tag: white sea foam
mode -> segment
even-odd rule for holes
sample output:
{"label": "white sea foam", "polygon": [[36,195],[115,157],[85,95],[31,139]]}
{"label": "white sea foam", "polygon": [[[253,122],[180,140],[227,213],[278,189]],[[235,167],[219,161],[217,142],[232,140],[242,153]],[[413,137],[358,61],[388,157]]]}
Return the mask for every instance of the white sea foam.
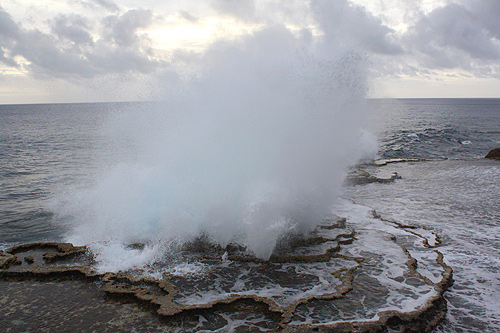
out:
{"label": "white sea foam", "polygon": [[[496,181],[500,176],[500,165],[481,159],[477,160],[457,160],[431,161],[415,163],[402,163],[383,166],[386,171],[395,171],[403,177],[400,181],[390,186],[379,184],[372,184],[362,187],[348,188],[349,196],[361,203],[374,207],[384,218],[392,219],[403,223],[426,227],[415,231],[429,239],[433,238],[431,232],[439,234],[442,244],[437,250],[443,253],[445,262],[454,269],[454,285],[445,295],[448,302],[448,312],[446,320],[437,331],[441,332],[458,331],[497,331],[500,327],[500,313],[495,305],[500,295],[500,285],[498,277],[500,239],[498,235],[500,217],[496,201],[500,194]],[[411,255],[419,261],[418,272],[435,282],[441,278],[439,267],[432,263],[435,254],[431,254],[414,249],[409,249]],[[436,244],[435,237],[433,242],[428,242],[431,246]],[[399,198],[406,198],[403,203]],[[420,242],[418,238],[414,240]]]}
{"label": "white sea foam", "polygon": [[410,133],[412,134],[408,134],[407,137],[417,140],[419,140],[419,138],[418,134],[414,133]]}
{"label": "white sea foam", "polygon": [[195,262],[191,263],[183,262],[179,264],[167,269],[162,271],[162,273],[166,273],[173,276],[181,276],[183,277],[191,275],[191,274],[198,275],[202,274],[204,271],[208,269],[207,265],[203,264],[204,263]]}

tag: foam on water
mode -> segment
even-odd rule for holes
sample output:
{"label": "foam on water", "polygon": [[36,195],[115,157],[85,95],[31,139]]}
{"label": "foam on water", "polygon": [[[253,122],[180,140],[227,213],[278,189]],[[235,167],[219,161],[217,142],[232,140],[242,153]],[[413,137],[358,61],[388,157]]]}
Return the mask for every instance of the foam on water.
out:
{"label": "foam on water", "polygon": [[[431,232],[439,234],[441,243],[439,251],[443,253],[447,264],[454,268],[454,284],[445,295],[448,302],[448,313],[445,321],[436,331],[445,332],[460,330],[469,331],[497,331],[500,326],[500,313],[495,305],[499,297],[500,283],[498,278],[500,217],[497,203],[499,195],[498,180],[500,176],[500,167],[496,161],[480,160],[453,160],[399,163],[382,166],[383,171],[398,172],[403,178],[390,186],[374,184],[346,189],[350,197],[355,198],[358,202],[372,206],[387,219],[424,227],[420,233],[430,239],[427,235]],[[410,254],[425,266],[425,271],[417,270],[433,281],[439,280],[439,268],[432,265],[433,256],[408,247]]]}
{"label": "foam on water", "polygon": [[[378,312],[387,310],[404,311],[412,311],[420,308],[431,298],[436,296],[436,291],[431,282],[426,281],[423,276],[433,276],[435,281],[441,280],[442,267],[436,261],[436,257],[430,248],[424,246],[419,228],[412,229],[411,232],[391,222],[382,220],[373,216],[371,207],[356,204],[348,200],[342,200],[334,207],[334,211],[346,217],[348,222],[348,227],[356,228],[356,241],[343,249],[342,254],[347,256],[364,258],[354,272],[353,289],[342,298],[331,302],[325,301],[320,298],[298,306],[291,325],[306,324],[332,324],[340,321],[371,320],[378,320]],[[420,269],[416,275],[410,272],[408,264],[410,254],[419,254],[418,268]]]}

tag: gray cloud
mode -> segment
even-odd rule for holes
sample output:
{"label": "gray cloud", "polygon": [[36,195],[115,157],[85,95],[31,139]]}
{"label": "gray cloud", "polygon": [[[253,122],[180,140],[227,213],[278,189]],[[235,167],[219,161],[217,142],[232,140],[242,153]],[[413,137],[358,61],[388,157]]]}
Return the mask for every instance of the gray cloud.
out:
{"label": "gray cloud", "polygon": [[422,72],[426,69],[447,71],[456,70],[461,71],[465,75],[485,76],[496,77],[499,69],[500,49],[499,39],[500,35],[500,1],[481,1],[473,0],[462,4],[452,3],[434,10],[424,15],[402,36],[401,41],[405,48],[407,54],[415,64]]}
{"label": "gray cloud", "polygon": [[71,4],[78,4],[84,7],[93,9],[98,10],[106,9],[109,12],[115,13],[120,11],[120,7],[114,2],[110,0],[69,0],[67,1]]}
{"label": "gray cloud", "polygon": [[198,20],[198,18],[190,13],[186,11],[182,10],[180,12],[179,10],[179,15],[184,19],[192,23],[196,23]]}
{"label": "gray cloud", "polygon": [[128,47],[139,43],[144,40],[144,36],[137,35],[137,29],[144,28],[151,24],[153,16],[151,10],[133,9],[122,14],[112,15],[107,17],[103,20],[104,28],[104,37],[113,41],[119,45]]}
{"label": "gray cloud", "polygon": [[467,6],[472,14],[480,21],[485,29],[489,35],[496,39],[500,39],[500,2],[491,0],[490,1],[478,0],[472,0]]}
{"label": "gray cloud", "polygon": [[52,23],[52,32],[60,38],[62,39],[65,38],[72,42],[76,44],[92,44],[93,40],[89,32],[89,25],[85,18],[77,15],[60,15],[54,19]]}
{"label": "gray cloud", "polygon": [[104,42],[98,42],[93,52],[85,55],[94,68],[98,69],[100,74],[113,73],[135,72],[144,73],[144,74],[153,72],[157,69],[160,69],[166,65],[161,61],[150,57],[140,50],[132,48],[121,48],[111,47]]}
{"label": "gray cloud", "polygon": [[58,76],[70,73],[85,76],[95,73],[86,59],[80,57],[78,51],[72,48],[66,49],[61,49],[58,45],[57,40],[53,37],[36,30],[29,31],[25,31],[17,41],[11,51],[14,55],[20,55],[30,62],[29,67],[34,74],[48,74]]}
{"label": "gray cloud", "polygon": [[114,12],[118,12],[120,9],[118,5],[114,2],[110,0],[93,0],[93,2],[94,2],[109,10]]}
{"label": "gray cloud", "polygon": [[416,26],[411,29],[408,36],[418,47],[420,51],[433,56],[438,56],[441,52],[445,57],[449,51],[457,51],[457,53],[464,53],[472,58],[485,59],[498,59],[500,55],[499,49],[493,42],[492,36],[483,24],[482,17],[476,15],[465,8],[457,4],[451,4],[433,11],[419,21]]}
{"label": "gray cloud", "polygon": [[219,14],[229,15],[233,16],[244,21],[247,21],[255,19],[255,4],[254,0],[241,0],[237,1],[231,0],[212,0],[212,8],[216,10]]}
{"label": "gray cloud", "polygon": [[[482,77],[500,77],[500,1],[470,0],[451,2],[428,13],[422,12],[419,3],[405,0],[404,15],[410,18],[405,23],[411,24],[407,31],[397,32],[385,25],[383,21],[364,8],[353,4],[347,0],[312,0],[308,3],[299,0],[282,2],[272,1],[263,4],[252,1],[211,0],[210,5],[217,13],[234,17],[247,23],[258,23],[265,27],[276,26],[283,30],[265,37],[271,49],[276,44],[293,45],[286,38],[306,44],[313,42],[314,38],[310,24],[316,22],[334,49],[346,42],[372,57],[372,77],[394,76],[437,76],[444,73]],[[92,9],[94,14],[100,11],[98,16],[84,16],[73,14],[61,14],[51,18],[44,18],[45,27],[27,29],[17,22],[0,5],[0,62],[7,66],[27,69],[30,75],[38,77],[81,78],[95,78],[113,74],[149,74],[170,69],[169,63],[156,53],[148,36],[142,31],[154,23],[158,16],[149,9],[132,9],[124,12],[111,0],[66,0],[78,9],[83,5]],[[204,66],[209,57],[184,50],[172,51],[171,59],[177,67]],[[200,14],[181,10],[177,7],[173,11],[195,25]],[[264,38],[266,27],[250,36],[242,37]],[[288,30],[289,25],[303,26],[302,30],[293,32]],[[264,52],[249,49],[246,52]],[[213,56],[215,47],[209,50]]]}
{"label": "gray cloud", "polygon": [[[396,78],[401,76],[409,77],[429,78],[435,80],[443,76],[468,78],[473,77],[481,77],[500,78],[500,1],[471,0],[465,0],[459,3],[451,2],[426,13],[416,6],[413,13],[404,14],[413,17],[406,22],[411,24],[406,31],[395,34],[387,34],[389,40],[398,45],[403,52],[394,54],[373,51],[369,52],[372,61],[371,72],[371,78],[390,76]],[[374,25],[370,28],[380,41],[384,31]]]}
{"label": "gray cloud", "polygon": [[8,55],[10,49],[19,35],[20,34],[20,30],[16,23],[14,22],[9,14],[3,10],[3,9],[0,5],[0,62],[12,67],[17,67],[17,64],[12,57]]}
{"label": "gray cloud", "polygon": [[401,54],[403,51],[393,36],[394,31],[383,24],[381,20],[368,12],[362,7],[353,5],[345,0],[332,1],[324,0],[312,0],[311,5],[314,16],[325,34],[325,38],[329,38],[335,40],[351,40],[352,44],[357,44],[368,52],[372,53],[387,54]]}
{"label": "gray cloud", "polygon": [[[394,36],[394,30],[386,26],[379,18],[374,16],[364,8],[353,4],[347,0],[313,0],[308,3],[302,1],[270,2],[264,7],[258,7],[253,0],[236,1],[230,0],[212,0],[212,6],[218,13],[232,16],[247,22],[251,21],[256,23],[277,24],[290,23],[294,25],[302,25],[307,24],[306,20],[310,21],[309,11],[312,12],[313,19],[318,23],[325,34],[324,38],[343,42],[348,41],[369,53],[392,54],[401,54],[403,50]],[[303,30],[304,36],[307,36],[307,32]]]}
{"label": "gray cloud", "polygon": [[[151,11],[145,10],[131,10],[124,13],[108,16],[98,26],[77,15],[59,15],[50,21],[52,34],[48,34],[36,29],[26,30],[20,25],[13,21],[11,16],[0,7],[0,61],[9,66],[16,67],[20,66],[15,57],[20,56],[28,61],[27,68],[33,76],[65,77],[72,76],[88,78],[101,75],[130,72],[149,73],[166,66],[165,62],[155,57],[152,50],[149,46],[149,38],[138,33],[138,29],[147,27],[151,23],[152,15]],[[92,35],[91,25],[103,28],[94,39]]]}
{"label": "gray cloud", "polygon": [[8,13],[4,11],[2,7],[0,5],[0,36],[6,38],[15,38],[19,33],[19,28],[12,18]]}

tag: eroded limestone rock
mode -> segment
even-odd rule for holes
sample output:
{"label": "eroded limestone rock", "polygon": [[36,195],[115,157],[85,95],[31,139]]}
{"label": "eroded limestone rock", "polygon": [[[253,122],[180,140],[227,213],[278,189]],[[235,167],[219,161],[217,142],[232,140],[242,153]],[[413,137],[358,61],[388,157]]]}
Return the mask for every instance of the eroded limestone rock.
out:
{"label": "eroded limestone rock", "polygon": [[485,157],[485,158],[490,159],[495,159],[500,160],[500,148],[493,148]]}
{"label": "eroded limestone rock", "polygon": [[372,175],[364,170],[357,170],[350,173],[347,178],[347,182],[352,185],[362,185],[372,183],[389,183],[393,182],[398,179],[402,178],[395,172],[388,178],[380,178]]}
{"label": "eroded limestone rock", "polygon": [[[229,245],[223,248],[204,239],[187,245],[187,248],[201,254],[200,258],[211,260],[230,260],[243,265],[263,265],[259,269],[264,270],[270,265],[285,265],[296,263],[305,265],[331,261],[336,258],[353,263],[350,267],[340,268],[330,273],[340,282],[327,293],[305,296],[286,305],[281,305],[271,298],[252,294],[230,294],[206,303],[191,305],[177,302],[176,297],[179,292],[179,286],[175,285],[167,275],[160,279],[133,276],[127,273],[111,273],[99,274],[91,269],[91,260],[87,259],[81,264],[61,266],[60,264],[71,258],[88,255],[87,249],[67,243],[34,243],[20,245],[0,252],[0,278],[19,281],[32,278],[56,282],[61,279],[75,279],[89,281],[100,281],[101,290],[114,298],[141,303],[166,320],[183,320],[178,316],[202,314],[219,311],[236,313],[243,310],[262,313],[272,320],[279,329],[286,332],[371,332],[393,330],[404,332],[429,332],[446,315],[446,302],[442,295],[452,283],[452,269],[444,263],[442,254],[436,250],[437,255],[436,264],[442,267],[441,280],[435,284],[417,271],[417,262],[403,246],[402,249],[408,258],[406,264],[406,275],[419,280],[433,288],[437,292],[425,304],[410,312],[388,311],[379,312],[376,320],[339,322],[325,325],[291,325],[292,319],[298,307],[315,300],[330,301],[341,299],[352,290],[356,271],[361,268],[365,259],[340,253],[341,248],[355,242],[357,234],[355,230],[346,231],[346,220],[338,217],[330,218],[318,227],[318,233],[306,238],[289,239],[288,245],[265,261],[243,254],[244,248],[238,245]],[[307,254],[294,254],[295,249],[308,248],[313,246],[321,246],[326,249],[323,253]],[[388,220],[398,228],[414,234],[413,227]],[[41,250],[46,252],[37,254],[43,262],[39,263],[31,252]],[[326,237],[319,232],[327,232],[332,237]],[[374,216],[384,221],[375,211]],[[424,242],[425,247],[429,247],[428,243]]]}

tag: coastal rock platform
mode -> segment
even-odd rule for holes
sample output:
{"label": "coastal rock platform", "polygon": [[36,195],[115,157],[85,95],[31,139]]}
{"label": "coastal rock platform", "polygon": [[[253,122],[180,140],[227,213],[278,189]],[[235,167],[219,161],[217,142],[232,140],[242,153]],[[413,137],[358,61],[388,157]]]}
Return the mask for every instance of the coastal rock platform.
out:
{"label": "coastal rock platform", "polygon": [[[29,329],[34,324],[57,329],[77,328],[87,322],[91,329],[122,331],[133,329],[140,332],[153,329],[172,330],[223,330],[233,326],[252,331],[316,332],[381,332],[386,330],[405,332],[428,332],[444,318],[448,307],[443,295],[452,282],[452,269],[443,261],[443,256],[437,249],[440,244],[439,237],[412,226],[384,219],[373,210],[369,219],[370,223],[379,225],[377,230],[371,230],[368,224],[356,231],[348,219],[335,216],[328,217],[307,237],[296,237],[284,241],[267,261],[259,259],[246,252],[243,246],[232,244],[224,248],[205,239],[200,239],[184,245],[184,250],[194,254],[199,262],[210,263],[212,268],[201,277],[181,276],[166,272],[160,277],[149,276],[144,270],[99,273],[95,268],[96,263],[93,255],[87,248],[65,243],[34,243],[18,245],[0,252],[0,284],[3,288],[0,309],[3,314],[3,325],[12,331]],[[246,292],[232,292],[216,286],[236,266],[239,272],[250,272],[249,280],[254,286]],[[386,304],[398,303],[402,294],[409,293],[411,288],[427,296],[410,309],[403,299],[400,311]],[[263,294],[255,285],[264,278],[287,285],[282,294]],[[329,282],[323,286],[319,281],[311,279],[311,287],[301,284],[303,279],[312,278],[305,271],[328,270]],[[392,244],[395,250],[384,255],[370,252],[369,246],[356,246],[374,241]],[[220,295],[200,302],[192,301],[193,297],[200,289],[219,290]],[[389,295],[396,284],[400,294]],[[293,296],[288,295],[291,284],[296,290]],[[379,270],[389,263],[393,269]],[[380,285],[387,280],[390,286]],[[58,312],[65,314],[57,317]]]}

